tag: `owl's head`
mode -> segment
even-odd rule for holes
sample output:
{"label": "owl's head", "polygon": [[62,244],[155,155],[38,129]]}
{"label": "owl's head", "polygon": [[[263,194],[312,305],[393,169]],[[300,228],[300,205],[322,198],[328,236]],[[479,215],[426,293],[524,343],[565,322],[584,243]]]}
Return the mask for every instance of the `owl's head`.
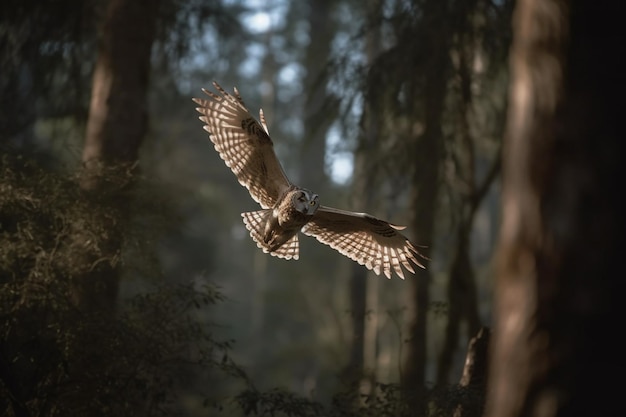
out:
{"label": "owl's head", "polygon": [[292,199],[294,207],[298,212],[308,215],[313,215],[319,207],[319,196],[306,189],[300,189],[294,193]]}

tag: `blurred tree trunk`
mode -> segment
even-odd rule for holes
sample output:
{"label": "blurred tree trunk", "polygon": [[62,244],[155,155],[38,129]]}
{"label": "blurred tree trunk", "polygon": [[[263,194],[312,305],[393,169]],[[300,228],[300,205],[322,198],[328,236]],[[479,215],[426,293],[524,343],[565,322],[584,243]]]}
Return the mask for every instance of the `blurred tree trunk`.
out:
{"label": "blurred tree trunk", "polygon": [[352,337],[350,341],[349,361],[344,372],[345,381],[348,383],[358,382],[364,375],[364,366],[365,320],[367,309],[366,300],[367,272],[361,265],[355,264],[351,265],[349,286],[350,302],[350,315],[352,326]]}
{"label": "blurred tree trunk", "polygon": [[481,327],[477,334],[469,340],[462,376],[458,384],[458,388],[460,393],[457,397],[459,402],[454,405],[453,417],[479,417],[483,414],[488,372],[488,353],[489,341],[491,336],[489,328]]}
{"label": "blurred tree trunk", "polygon": [[[457,229],[456,244],[450,270],[448,286],[448,318],[443,346],[439,356],[436,381],[439,386],[447,384],[453,362],[454,354],[458,347],[462,322],[466,322],[468,338],[476,334],[481,326],[478,304],[478,297],[474,272],[470,257],[470,238],[475,215],[481,203],[500,172],[501,160],[499,153],[495,155],[488,172],[480,182],[476,176],[475,138],[472,137],[469,121],[471,116],[472,94],[471,90],[472,78],[470,66],[474,55],[468,50],[468,45],[460,45],[458,73],[461,93],[460,124],[461,142],[458,146],[463,161],[459,161],[459,170],[464,172],[463,185],[466,189],[462,192]],[[469,48],[473,48],[471,41]]]}
{"label": "blurred tree trunk", "polygon": [[[491,136],[480,121],[483,104],[480,99],[489,83],[484,74],[486,66],[501,68],[507,65],[502,56],[494,52],[485,54],[485,33],[495,25],[487,15],[490,9],[484,0],[470,0],[458,3],[453,12],[453,43],[452,50],[455,72],[452,76],[456,117],[455,129],[456,133],[448,151],[456,175],[446,182],[452,185],[452,192],[460,200],[453,205],[455,213],[456,240],[451,261],[447,291],[449,307],[444,341],[438,360],[436,384],[443,387],[449,383],[450,375],[463,331],[463,323],[468,338],[475,334],[481,326],[478,295],[474,270],[471,259],[471,240],[475,215],[501,170],[501,149],[490,155],[481,156],[480,149],[484,134]],[[491,123],[499,128],[494,133],[500,137],[505,117],[504,112],[493,115]],[[508,7],[504,1],[499,7],[500,13],[496,21],[509,25]],[[480,172],[483,166],[489,166],[484,175]],[[505,34],[501,42],[508,47]]]}
{"label": "blurred tree trunk", "polygon": [[81,188],[106,208],[102,211],[107,215],[100,219],[106,238],[98,243],[81,234],[82,230],[77,230],[77,241],[86,248],[96,246],[94,251],[83,250],[83,261],[92,265],[88,270],[84,270],[75,277],[75,302],[82,310],[113,311],[116,301],[119,276],[119,263],[123,234],[129,207],[128,191],[132,184],[132,178],[138,158],[138,151],[147,129],[147,94],[151,49],[155,34],[158,1],[138,0],[110,0],[105,11],[97,59],[93,74],[92,95],[82,158],[84,169],[81,179]]}
{"label": "blurred tree trunk", "polygon": [[[420,244],[427,245],[432,253],[432,247],[440,178],[440,163],[443,156],[443,140],[442,123],[449,65],[449,30],[447,22],[447,3],[437,0],[427,0],[423,7],[423,54],[429,58],[424,64],[424,73],[415,76],[421,76],[425,79],[423,95],[413,91],[411,96],[423,101],[421,106],[416,106],[416,111],[424,113],[424,132],[416,139],[412,202],[414,209],[412,224],[415,238]],[[417,268],[415,279],[408,280],[412,286],[412,298],[414,305],[414,316],[410,325],[408,349],[402,381],[405,388],[409,407],[416,416],[424,415],[426,411],[426,389],[425,385],[427,353],[427,318],[430,300],[429,295],[430,269]]]}
{"label": "blurred tree trunk", "polygon": [[468,337],[475,335],[480,326],[475,278],[470,257],[470,238],[474,216],[483,195],[477,195],[476,160],[475,141],[470,126],[471,111],[473,102],[472,89],[474,56],[475,52],[473,19],[477,0],[465,2],[458,12],[458,19],[456,52],[458,57],[456,72],[459,84],[459,94],[458,122],[460,141],[455,146],[457,150],[456,160],[462,189],[460,190],[461,198],[456,235],[456,244],[451,264],[447,291],[449,307],[444,342],[438,361],[436,384],[441,385],[447,384],[455,353],[458,347],[462,322],[466,321]]}
{"label": "blurred tree trunk", "polygon": [[302,185],[312,189],[322,196],[328,185],[328,179],[325,169],[326,137],[330,125],[335,118],[338,108],[338,100],[329,98],[326,91],[327,76],[330,59],[332,43],[336,30],[335,23],[332,14],[335,2],[331,0],[308,0],[309,44],[306,51],[305,61],[306,75],[304,79],[304,89],[306,100],[304,106],[304,141],[301,150],[301,170],[300,175]]}
{"label": "blurred tree trunk", "polygon": [[487,412],[487,417],[540,416],[611,416],[626,415],[618,364],[623,361],[624,339],[614,334],[622,326],[623,294],[617,281],[622,281],[625,212],[621,178],[624,149],[623,119],[624,75],[622,6],[620,2],[581,0],[519,0],[516,6],[511,64],[510,105],[503,161],[502,225],[500,235],[495,296],[495,314]]}
{"label": "blurred tree trunk", "polygon": [[[366,370],[370,372],[370,377],[374,380],[375,364],[372,355],[368,355],[370,370],[365,368],[366,351],[371,352],[376,342],[377,333],[375,329],[366,330],[368,310],[375,309],[376,306],[368,306],[368,294],[373,289],[367,284],[368,272],[363,266],[353,263],[350,278],[350,300],[353,335],[350,348],[350,360],[347,368],[351,379],[357,381],[365,377]],[[366,94],[362,116],[360,122],[362,133],[359,137],[359,143],[355,155],[355,165],[353,178],[352,197],[352,207],[372,207],[375,185],[374,177],[376,170],[372,168],[372,156],[375,155],[380,134],[380,114],[375,111],[375,97]],[[379,52],[380,44],[380,34],[377,28],[372,27],[366,34],[366,55],[369,62],[373,62]],[[368,5],[369,20],[380,13],[381,0],[369,0]],[[373,90],[379,88],[377,85],[367,85],[365,90]],[[376,321],[373,317],[371,324],[375,326]],[[372,344],[366,348],[366,343]]]}
{"label": "blurred tree trunk", "polygon": [[481,183],[477,185],[470,183],[472,190],[463,203],[461,214],[457,228],[457,240],[451,266],[448,287],[448,300],[449,306],[445,337],[442,349],[439,356],[436,381],[439,386],[447,384],[455,352],[459,344],[460,326],[462,322],[466,323],[468,337],[477,334],[481,326],[478,304],[478,297],[474,271],[470,258],[470,241],[472,226],[477,209],[500,171],[501,161],[499,154],[492,164],[487,174]]}

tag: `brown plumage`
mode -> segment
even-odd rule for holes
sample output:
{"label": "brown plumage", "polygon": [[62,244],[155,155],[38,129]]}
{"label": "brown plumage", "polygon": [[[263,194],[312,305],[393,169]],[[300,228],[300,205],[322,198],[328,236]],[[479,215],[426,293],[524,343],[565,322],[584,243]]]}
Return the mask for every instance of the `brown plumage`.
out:
{"label": "brown plumage", "polygon": [[410,241],[398,231],[405,227],[396,226],[367,214],[341,210],[319,205],[319,197],[310,191],[296,186],[288,180],[275,154],[265,119],[260,110],[260,123],[251,116],[235,87],[233,96],[213,82],[218,94],[203,89],[210,99],[194,98],[201,119],[205,124],[204,129],[209,132],[211,140],[220,156],[231,169],[240,183],[248,189],[252,198],[261,205],[262,210],[242,214],[245,225],[253,239],[264,252],[285,259],[299,259],[298,232],[315,237],[318,241],[331,247],[379,275],[383,273],[387,278],[391,278],[392,271],[404,279],[403,268],[415,274],[413,265],[424,267],[420,259],[426,259]]}

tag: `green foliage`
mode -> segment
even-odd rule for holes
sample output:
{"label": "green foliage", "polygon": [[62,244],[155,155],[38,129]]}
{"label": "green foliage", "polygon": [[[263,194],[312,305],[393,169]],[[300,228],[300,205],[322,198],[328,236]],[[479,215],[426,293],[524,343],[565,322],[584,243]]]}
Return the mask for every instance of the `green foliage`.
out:
{"label": "green foliage", "polygon": [[336,410],[336,416],[356,417],[369,417],[406,416],[410,415],[407,405],[406,396],[409,395],[399,384],[394,384],[374,383],[374,389],[368,394],[360,394],[356,387],[339,394],[333,399],[333,406]]}
{"label": "green foliage", "polygon": [[29,410],[34,415],[42,412],[48,415],[124,415],[138,413],[142,415],[171,415],[176,408],[177,394],[190,380],[204,378],[218,370],[234,375],[240,374],[226,353],[231,343],[217,341],[195,317],[197,312],[216,301],[214,290],[202,291],[187,285],[170,287],[165,286],[145,295],[135,297],[130,305],[115,319],[82,315],[68,304],[56,301],[56,308],[15,307],[8,311],[3,308],[0,326],[3,369],[3,386],[0,403],[9,416],[21,407]]}
{"label": "green foliage", "polygon": [[254,389],[248,389],[237,395],[236,401],[246,416],[252,415],[259,416],[275,416],[279,415],[293,417],[298,416],[305,417],[326,415],[324,408],[320,403],[300,397],[291,392],[280,389],[274,389],[267,392],[260,392]]}
{"label": "green foliage", "polygon": [[374,383],[372,392],[365,394],[361,393],[358,384],[346,386],[344,390],[334,396],[330,405],[324,405],[315,401],[295,395],[291,392],[281,389],[273,389],[265,392],[261,392],[253,388],[245,390],[236,396],[235,400],[246,416],[266,416],[305,417],[323,416],[330,417],[409,417],[415,415],[421,415],[425,417],[437,417],[450,416],[458,406],[473,407],[479,406],[476,394],[467,389],[455,385],[442,388],[433,388],[428,391],[428,405],[422,413],[409,409],[407,398],[411,393],[406,391],[400,384],[394,384]]}
{"label": "green foliage", "polygon": [[[213,286],[200,283],[155,286],[118,306],[117,313],[87,312],[75,308],[75,277],[90,277],[83,273],[96,269],[99,263],[120,262],[112,258],[98,258],[101,242],[106,240],[108,231],[101,219],[115,214],[101,209],[98,200],[104,196],[91,199],[84,197],[74,179],[44,171],[32,163],[5,155],[1,161],[0,200],[0,409],[3,415],[13,416],[32,415],[87,415],[102,416],[139,415],[152,416],[177,414],[179,394],[187,384],[210,380],[217,373],[239,377],[243,376],[227,354],[232,342],[217,340],[211,332],[214,327],[204,319],[209,307],[223,298]],[[72,237],[77,230],[89,238],[79,247]]]}

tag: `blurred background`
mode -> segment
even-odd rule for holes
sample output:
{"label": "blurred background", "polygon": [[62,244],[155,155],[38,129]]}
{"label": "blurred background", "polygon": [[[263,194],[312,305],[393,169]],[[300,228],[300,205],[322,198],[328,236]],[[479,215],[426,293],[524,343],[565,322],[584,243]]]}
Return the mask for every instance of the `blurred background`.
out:
{"label": "blurred background", "polygon": [[[86,382],[67,393],[57,382],[72,374],[71,359],[79,353],[75,340],[99,341],[92,354],[108,363],[132,351],[121,370],[150,357],[151,364],[133,372],[137,390],[148,398],[142,415],[177,413],[192,416],[214,413],[244,413],[229,400],[251,385],[257,393],[280,388],[296,396],[325,404],[356,383],[356,392],[370,394],[383,384],[405,384],[437,389],[459,382],[469,339],[491,322],[492,259],[499,221],[499,160],[506,109],[512,1],[357,0],[185,0],[137,1],[135,12],[121,0],[6,0],[0,7],[0,149],[2,153],[2,282],[4,323],[2,361],[13,364],[15,389],[4,383],[2,405],[13,413],[35,400],[52,414],[89,408],[64,408],[70,398],[81,398]],[[402,279],[379,277],[311,238],[302,236],[299,261],[285,261],[263,254],[248,235],[239,213],[258,208],[215,151],[190,100],[215,80],[230,92],[235,85],[255,118],[262,107],[279,158],[292,182],[318,192],[322,204],[371,214],[407,227],[406,234],[429,258],[426,270]],[[115,71],[132,71],[146,86],[138,90],[121,83],[123,93],[137,99],[106,102],[131,124],[138,110],[139,140],[127,139],[114,128],[95,140],[93,135],[100,94],[118,79]],[[107,166],[124,165],[126,174],[91,186],[83,180],[93,156]],[[75,287],[78,277],[88,277],[101,266],[106,277],[86,303]],[[87,335],[70,337],[85,317],[73,312],[74,307],[99,319]],[[100,216],[106,218],[90,239],[73,237]],[[139,39],[149,50],[145,66],[131,46]],[[96,74],[109,64],[110,84]],[[90,268],[77,267],[87,256]],[[61,279],[65,290],[54,293]],[[142,350],[154,347],[154,358]],[[15,331],[16,316],[23,333]],[[102,291],[113,294],[101,301]]]}

